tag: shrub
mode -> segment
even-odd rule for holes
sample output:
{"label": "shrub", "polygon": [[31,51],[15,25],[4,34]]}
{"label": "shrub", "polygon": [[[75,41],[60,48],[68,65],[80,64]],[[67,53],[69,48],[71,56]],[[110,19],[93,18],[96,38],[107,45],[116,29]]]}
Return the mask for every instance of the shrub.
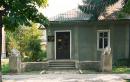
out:
{"label": "shrub", "polygon": [[6,43],[8,43],[7,46],[8,49],[7,50],[10,54],[11,50],[11,49],[15,48],[20,51],[20,53],[22,57],[22,61],[32,62],[37,61],[42,61],[46,56],[46,52],[42,50],[41,45],[41,39],[38,37],[41,36],[42,32],[43,31],[39,30],[36,24],[32,24],[32,27],[28,27],[22,26],[19,28],[15,30],[16,31],[12,33],[12,32],[7,31],[6,34],[7,32],[7,37],[6,37],[8,42]]}
{"label": "shrub", "polygon": [[3,64],[2,67],[2,74],[6,74],[10,72],[9,65],[10,64]]}
{"label": "shrub", "polygon": [[127,82],[130,82],[130,80],[127,80]]}
{"label": "shrub", "polygon": [[115,66],[129,66],[129,59],[118,59],[115,64]]}

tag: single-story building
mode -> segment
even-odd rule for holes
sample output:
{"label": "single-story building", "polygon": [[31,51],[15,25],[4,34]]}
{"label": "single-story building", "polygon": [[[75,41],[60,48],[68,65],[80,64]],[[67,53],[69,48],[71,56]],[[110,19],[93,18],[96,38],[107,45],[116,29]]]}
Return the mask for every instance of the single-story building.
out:
{"label": "single-story building", "polygon": [[[130,55],[130,21],[122,19],[123,20],[111,20],[93,21],[89,21],[90,16],[84,13],[77,8],[76,8],[49,18],[50,22],[49,28],[48,26],[47,29],[47,36],[48,40],[47,45],[47,56],[48,60],[54,63],[54,61],[67,61],[72,61],[76,62],[76,67],[79,68],[91,68],[98,69],[98,66],[100,66],[101,54],[104,49],[108,46],[111,48],[112,57],[112,61],[113,65],[117,63],[120,59],[128,59]],[[52,67],[54,66],[53,64]]]}
{"label": "single-story building", "polygon": [[126,20],[110,20],[106,21],[95,21],[97,22],[89,21],[65,21],[63,22],[59,21],[55,21],[51,22],[49,27],[47,28],[48,44],[48,51],[49,51],[48,55],[48,59],[58,60],[59,59],[68,59],[84,61],[95,61],[100,60],[100,56],[102,51],[105,47],[110,46],[112,50],[113,60],[115,61],[119,59],[128,58],[129,56],[129,50],[130,26],[130,21]]}
{"label": "single-story building", "polygon": [[50,26],[47,29],[48,42],[47,45],[47,56],[49,60],[68,60],[87,61],[100,61],[101,55],[102,50],[106,47],[109,46],[111,47],[113,59],[113,64],[117,62],[118,60],[123,59],[127,59],[129,58],[130,44],[130,21],[128,20],[117,20],[99,21],[94,22],[90,21],[78,21],[74,20],[76,21],[56,21],[50,22]]}

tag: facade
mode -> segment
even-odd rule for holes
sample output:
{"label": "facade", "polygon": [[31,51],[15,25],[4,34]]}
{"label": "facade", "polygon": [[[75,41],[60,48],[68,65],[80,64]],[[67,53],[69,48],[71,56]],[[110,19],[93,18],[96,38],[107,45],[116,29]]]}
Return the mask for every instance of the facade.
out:
{"label": "facade", "polygon": [[[63,12],[61,12],[54,16],[49,15],[47,16],[50,21],[50,24],[48,28],[47,26],[47,40],[48,38],[47,45],[47,56],[48,60],[59,61],[70,61],[74,60],[76,63],[76,67],[79,68],[84,69],[88,68],[92,68],[96,69],[100,68],[101,54],[103,50],[107,47],[109,47],[111,48],[112,58],[112,63],[114,64],[121,59],[128,59],[129,57],[130,46],[129,42],[130,38],[130,21],[122,19],[123,20],[110,20],[112,19],[100,21],[89,21],[89,18],[92,16],[84,13],[78,9],[78,3],[76,7]],[[48,12],[51,7],[46,9],[48,9]],[[54,9],[57,9],[61,7],[58,7]],[[64,3],[59,3],[60,5]],[[68,6],[64,6],[62,7],[66,7]],[[53,5],[52,10],[54,7]]]}
{"label": "facade", "polygon": [[89,21],[63,21],[65,22],[58,21],[54,21],[50,23],[50,25],[47,29],[47,34],[48,38],[47,49],[48,51],[47,55],[49,60],[70,60],[87,61],[100,61],[101,53],[104,48],[108,46],[110,46],[112,50],[113,61],[113,65],[117,60],[122,59],[128,59],[129,55],[129,50],[130,26],[130,21],[126,20],[115,20],[117,21],[111,20],[107,20],[109,21],[99,21],[95,22]]}

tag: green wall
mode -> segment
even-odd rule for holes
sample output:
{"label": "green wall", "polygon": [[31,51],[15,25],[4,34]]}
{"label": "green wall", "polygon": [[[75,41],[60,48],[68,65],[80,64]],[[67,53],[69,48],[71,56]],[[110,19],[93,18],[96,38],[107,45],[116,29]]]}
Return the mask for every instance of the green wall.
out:
{"label": "green wall", "polygon": [[[72,52],[72,58],[70,59],[74,59],[82,61],[90,61],[94,60],[95,61],[100,60],[101,51],[98,51],[97,48],[97,30],[110,30],[110,44],[112,51],[113,58],[113,62],[115,62],[117,59],[128,58],[129,52],[129,22],[125,21],[100,21],[96,22],[82,21],[76,21],[60,22],[56,21],[58,22],[51,22],[49,27],[47,29],[47,35],[50,36],[54,36],[54,31],[63,30],[71,30],[72,36],[72,48],[71,46]],[[48,46],[47,50],[48,58],[50,59],[54,59],[54,42],[48,42]]]}

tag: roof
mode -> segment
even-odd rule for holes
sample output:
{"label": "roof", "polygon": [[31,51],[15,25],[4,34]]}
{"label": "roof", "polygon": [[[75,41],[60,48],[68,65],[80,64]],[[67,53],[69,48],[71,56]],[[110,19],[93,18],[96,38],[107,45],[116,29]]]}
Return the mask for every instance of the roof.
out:
{"label": "roof", "polygon": [[68,21],[70,22],[66,21],[51,21],[49,27],[56,26],[57,27],[66,25],[67,26],[77,26],[75,27],[79,26],[79,27],[83,25],[93,25],[96,26],[94,25],[99,26],[97,25],[101,26],[105,26],[110,27],[114,25],[123,25],[121,24],[125,25],[129,25],[130,27],[130,20],[128,19],[120,19],[122,20],[118,19],[114,20],[115,19],[112,19],[108,20],[101,20],[97,21],[85,20],[78,20]]}
{"label": "roof", "polygon": [[61,21],[76,20],[88,20],[90,17],[90,15],[84,13],[80,10],[79,10],[78,6],[82,0],[49,0],[48,3],[48,7],[46,7],[43,12],[43,13],[49,20],[50,21]]}
{"label": "roof", "polygon": [[90,16],[90,15],[84,13],[77,8],[70,10],[64,13],[59,14],[53,17],[47,18],[51,21],[62,21],[75,20],[89,20]]}

